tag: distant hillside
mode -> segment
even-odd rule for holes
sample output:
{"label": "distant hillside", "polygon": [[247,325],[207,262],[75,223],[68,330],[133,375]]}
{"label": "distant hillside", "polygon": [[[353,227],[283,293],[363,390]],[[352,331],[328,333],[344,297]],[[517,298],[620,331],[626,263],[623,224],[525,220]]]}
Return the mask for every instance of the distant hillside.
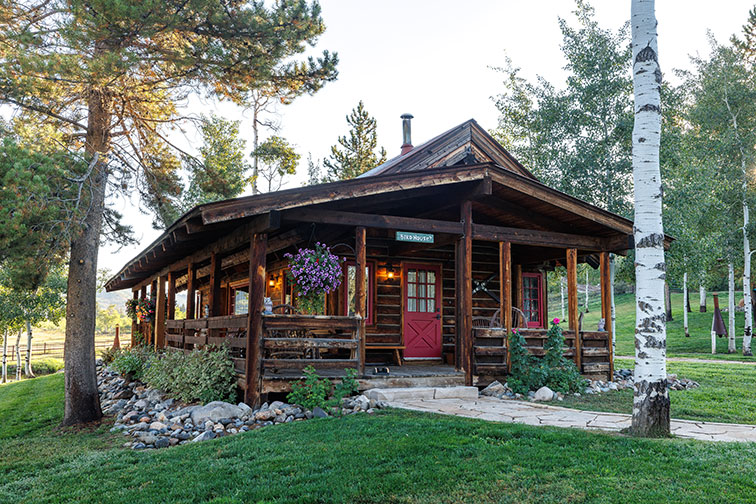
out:
{"label": "distant hillside", "polygon": [[119,311],[124,312],[125,310],[125,301],[131,297],[131,291],[127,290],[119,290],[121,291],[109,292],[102,291],[97,293],[96,301],[99,306],[105,308],[113,304]]}

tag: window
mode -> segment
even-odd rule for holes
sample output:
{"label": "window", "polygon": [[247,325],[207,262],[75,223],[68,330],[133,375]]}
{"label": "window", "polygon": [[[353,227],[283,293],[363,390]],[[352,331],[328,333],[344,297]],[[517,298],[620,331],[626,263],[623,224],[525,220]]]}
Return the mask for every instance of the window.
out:
{"label": "window", "polygon": [[[354,261],[346,261],[344,268],[344,282],[343,280],[346,311],[347,315],[354,316],[356,303],[356,265]],[[367,311],[366,318],[366,325],[372,325],[373,323],[374,263],[368,262],[366,266],[365,282]]]}
{"label": "window", "polygon": [[240,314],[244,314],[248,313],[248,296],[247,287],[241,287],[232,289],[232,296],[231,301],[233,304],[232,314],[236,315]]}
{"label": "window", "polygon": [[407,312],[413,312],[430,313],[436,311],[436,273],[432,270],[410,268],[407,271]]}
{"label": "window", "polygon": [[538,273],[522,273],[523,287],[523,311],[527,321],[528,327],[543,327],[542,310],[542,276]]}

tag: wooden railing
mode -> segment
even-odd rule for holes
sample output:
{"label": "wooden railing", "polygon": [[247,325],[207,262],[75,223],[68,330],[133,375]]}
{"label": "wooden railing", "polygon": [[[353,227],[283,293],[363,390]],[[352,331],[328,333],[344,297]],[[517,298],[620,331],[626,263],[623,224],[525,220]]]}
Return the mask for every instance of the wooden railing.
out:
{"label": "wooden railing", "polygon": [[[474,374],[499,377],[506,375],[509,371],[507,354],[508,348],[505,328],[473,328],[473,358]],[[611,372],[609,332],[603,331],[584,331],[579,333],[581,338],[581,373],[586,374],[599,374],[608,376]],[[531,354],[540,357],[545,355],[545,343],[548,337],[546,329],[518,329],[525,340],[526,347]],[[564,329],[563,334],[565,343],[564,356],[574,360],[576,344],[575,331]]]}
{"label": "wooden railing", "polygon": [[263,319],[262,358],[261,364],[263,372],[279,372],[283,370],[301,370],[310,365],[318,369],[330,369],[359,368],[359,337],[360,319],[355,317],[303,315],[264,315]]}
{"label": "wooden railing", "polygon": [[248,318],[245,313],[244,315],[238,315],[214,317],[198,319],[176,320],[166,320],[166,332],[165,339],[167,347],[182,350],[186,352],[208,345],[227,345],[237,374],[242,376],[246,373],[245,360],[247,345],[246,337]]}

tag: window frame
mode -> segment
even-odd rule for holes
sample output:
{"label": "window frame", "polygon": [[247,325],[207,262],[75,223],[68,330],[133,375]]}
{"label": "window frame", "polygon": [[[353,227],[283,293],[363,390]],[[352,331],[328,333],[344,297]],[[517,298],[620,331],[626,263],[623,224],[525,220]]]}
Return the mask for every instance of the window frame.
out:
{"label": "window frame", "polygon": [[[366,301],[367,309],[367,315],[364,323],[369,326],[375,325],[374,311],[376,291],[375,270],[375,261],[369,260],[365,264],[368,270],[367,275]],[[349,311],[348,271],[348,266],[356,266],[356,260],[346,260],[342,266],[342,284],[343,288],[342,299],[344,306],[344,314],[348,317]]]}
{"label": "window frame", "polygon": [[[522,309],[525,314],[527,319],[526,321],[529,328],[544,328],[544,323],[543,284],[543,274],[536,272],[522,272]],[[538,321],[533,321],[529,320],[529,313],[533,313],[529,310],[526,310],[525,306],[528,299],[534,299],[531,297],[526,297],[526,291],[531,289],[526,288],[525,278],[536,278],[537,282],[537,295],[535,300],[538,302],[538,308],[537,312],[538,316]]]}

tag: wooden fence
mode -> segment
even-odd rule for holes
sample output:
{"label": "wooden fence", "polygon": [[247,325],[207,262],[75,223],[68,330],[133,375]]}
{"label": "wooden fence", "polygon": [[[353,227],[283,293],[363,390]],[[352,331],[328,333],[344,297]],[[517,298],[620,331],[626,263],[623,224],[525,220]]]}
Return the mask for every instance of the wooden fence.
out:
{"label": "wooden fence", "polygon": [[[42,343],[40,344],[32,344],[32,358],[46,357],[53,358],[58,358],[62,359],[64,355],[64,343]],[[95,342],[95,353],[99,358],[99,351],[113,347],[113,341],[108,342]],[[15,345],[8,345],[8,352],[7,354],[9,362],[15,359],[15,355],[16,349]],[[27,347],[26,345],[19,345],[20,352],[23,360],[25,358]]]}

